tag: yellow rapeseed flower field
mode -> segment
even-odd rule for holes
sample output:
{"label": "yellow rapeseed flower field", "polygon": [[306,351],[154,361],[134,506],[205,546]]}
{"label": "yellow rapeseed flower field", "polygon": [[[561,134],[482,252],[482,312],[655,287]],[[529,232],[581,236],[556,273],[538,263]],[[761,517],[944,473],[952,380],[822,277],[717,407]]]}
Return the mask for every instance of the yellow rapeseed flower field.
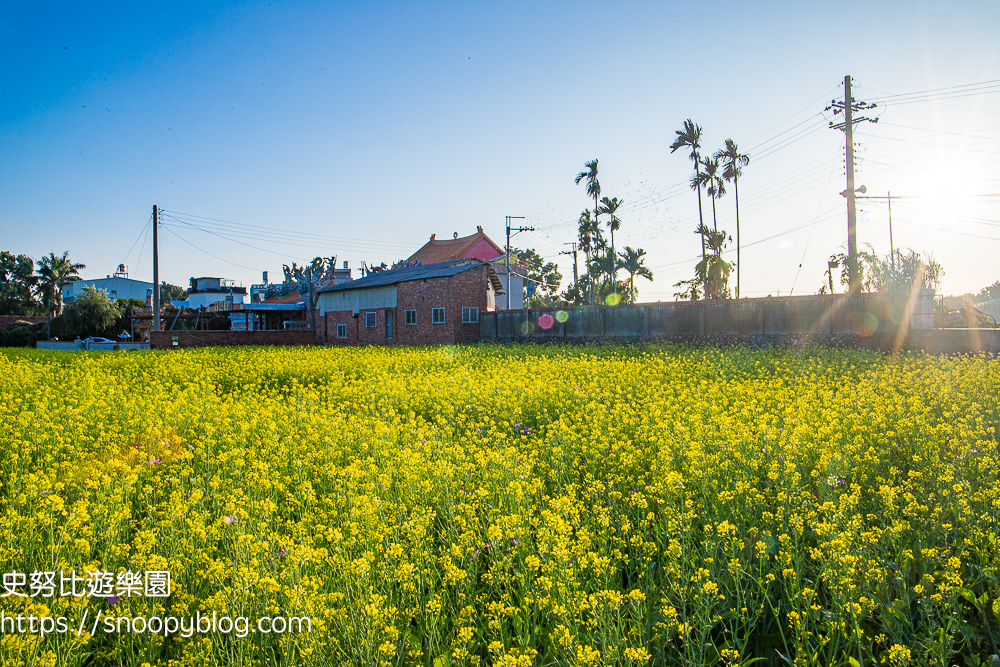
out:
{"label": "yellow rapeseed flower field", "polygon": [[[1000,665],[1000,492],[998,460],[1000,361],[983,357],[886,356],[858,351],[650,347],[452,347],[409,349],[213,349],[155,353],[54,353],[4,350],[0,355],[0,563],[0,663],[6,666],[458,665],[748,665],[755,657],[776,665]],[[150,589],[151,573],[169,573],[169,596]]]}

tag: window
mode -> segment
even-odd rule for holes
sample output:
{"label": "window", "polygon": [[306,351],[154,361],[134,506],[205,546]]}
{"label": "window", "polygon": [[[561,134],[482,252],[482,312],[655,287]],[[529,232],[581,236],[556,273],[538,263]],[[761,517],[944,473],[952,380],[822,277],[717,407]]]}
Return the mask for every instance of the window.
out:
{"label": "window", "polygon": [[463,307],[462,312],[462,323],[474,323],[478,322],[479,311],[478,307]]}
{"label": "window", "polygon": [[441,324],[445,323],[445,308],[432,308],[432,324]]}
{"label": "window", "polygon": [[405,310],[405,325],[417,325],[417,312],[414,308],[413,310]]}
{"label": "window", "polygon": [[337,338],[343,339],[347,339],[347,328],[346,324],[337,324]]}
{"label": "window", "polygon": [[385,314],[386,320],[386,340],[392,340],[393,336],[393,312],[388,310],[387,310]]}
{"label": "window", "polygon": [[377,312],[367,312],[366,315],[366,328],[373,328],[377,326]]}

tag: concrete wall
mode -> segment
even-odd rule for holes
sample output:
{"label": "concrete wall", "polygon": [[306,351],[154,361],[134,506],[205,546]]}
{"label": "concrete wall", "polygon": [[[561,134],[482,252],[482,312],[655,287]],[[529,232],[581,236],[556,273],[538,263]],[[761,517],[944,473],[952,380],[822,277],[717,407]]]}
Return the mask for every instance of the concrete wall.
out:
{"label": "concrete wall", "polygon": [[150,332],[151,349],[169,349],[220,346],[296,345],[316,345],[316,332],[311,330],[303,331],[276,331],[272,330],[262,331],[170,331]]}
{"label": "concrete wall", "polygon": [[86,350],[95,351],[124,351],[149,350],[151,346],[147,343],[86,343],[81,340],[75,341],[36,341],[36,349],[68,351],[82,351]]}
{"label": "concrete wall", "polygon": [[613,307],[596,306],[562,311],[565,321],[547,328],[548,318],[538,321],[547,314],[550,318],[561,312],[555,309],[503,311],[487,315],[483,321],[482,336],[487,339],[544,338],[627,338],[718,335],[729,336],[801,334],[826,335],[871,335],[877,332],[894,334],[901,329],[927,328],[933,324],[926,315],[933,312],[933,295],[925,295],[911,301],[907,295],[864,294],[855,296],[833,295],[717,301],[674,302]]}

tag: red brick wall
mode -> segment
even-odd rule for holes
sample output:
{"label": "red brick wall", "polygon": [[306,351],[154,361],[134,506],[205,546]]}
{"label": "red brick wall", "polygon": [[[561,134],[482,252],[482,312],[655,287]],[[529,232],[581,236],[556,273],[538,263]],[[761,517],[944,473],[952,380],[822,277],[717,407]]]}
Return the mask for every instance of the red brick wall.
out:
{"label": "red brick wall", "polygon": [[[452,276],[404,282],[397,285],[397,307],[393,309],[393,341],[386,338],[386,309],[376,309],[377,326],[373,328],[366,327],[365,314],[370,311],[362,309],[355,318],[350,311],[326,312],[326,345],[412,345],[445,344],[480,340],[480,323],[462,324],[462,307],[479,307],[481,319],[486,310],[488,288],[486,266],[480,266]],[[445,307],[445,324],[432,324],[432,308]],[[417,309],[417,325],[405,325],[405,310]],[[337,324],[347,324],[347,338],[339,340],[336,336]]]}
{"label": "red brick wall", "polygon": [[[151,349],[169,349],[220,346],[265,345],[316,345],[316,333],[312,331],[237,331],[219,330],[217,331],[170,331],[150,332],[151,340]],[[173,345],[175,336],[178,346]]]}

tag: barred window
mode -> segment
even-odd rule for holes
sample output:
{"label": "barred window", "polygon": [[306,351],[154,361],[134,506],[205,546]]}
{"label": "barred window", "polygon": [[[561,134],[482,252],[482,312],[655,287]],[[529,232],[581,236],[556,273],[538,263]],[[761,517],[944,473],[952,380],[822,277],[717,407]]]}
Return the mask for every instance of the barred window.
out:
{"label": "barred window", "polygon": [[377,326],[377,312],[367,312],[366,315],[366,328],[373,328]]}
{"label": "barred window", "polygon": [[441,307],[442,308],[432,308],[432,324],[441,324],[445,323],[445,308]]}
{"label": "barred window", "polygon": [[414,308],[413,310],[405,310],[405,325],[417,325],[417,312]]}
{"label": "barred window", "polygon": [[478,307],[463,307],[462,312],[462,323],[474,323],[478,322],[479,311]]}
{"label": "barred window", "polygon": [[343,339],[347,338],[347,328],[346,324],[337,324],[337,338]]}

